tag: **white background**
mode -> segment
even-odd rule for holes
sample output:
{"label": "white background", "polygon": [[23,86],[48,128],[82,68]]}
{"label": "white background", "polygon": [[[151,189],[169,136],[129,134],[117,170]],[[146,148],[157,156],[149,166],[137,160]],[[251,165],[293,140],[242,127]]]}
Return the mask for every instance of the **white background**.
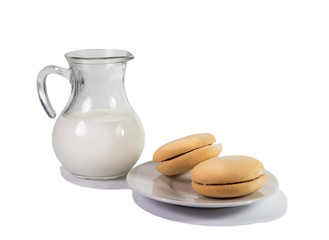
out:
{"label": "white background", "polygon": [[[0,239],[109,239],[118,236],[143,239],[199,239],[203,237],[217,237],[223,239],[274,239],[290,237],[311,237],[328,236],[326,219],[328,214],[327,180],[329,132],[329,96],[328,92],[329,64],[329,4],[325,1],[111,1],[30,1],[3,1],[0,5],[0,79],[1,83],[0,168],[1,197],[0,202]],[[192,133],[212,132],[223,145],[222,155],[237,154],[249,155],[259,159],[279,179],[281,191],[288,197],[288,211],[280,218],[269,222],[231,227],[217,226],[199,226],[166,219],[145,211],[136,204],[129,189],[114,190],[94,189],[83,187],[67,182],[60,174],[60,165],[53,152],[51,144],[51,132],[55,121],[47,117],[37,97],[36,77],[40,69],[51,64],[68,67],[63,53],[86,48],[111,48],[129,50],[136,58],[128,63],[126,75],[126,85],[128,98],[144,124],[146,139],[144,151],[137,165],[150,160],[156,148],[166,142]],[[51,101],[59,114],[68,99],[70,87],[66,80],[55,76],[50,76],[47,81]]]}

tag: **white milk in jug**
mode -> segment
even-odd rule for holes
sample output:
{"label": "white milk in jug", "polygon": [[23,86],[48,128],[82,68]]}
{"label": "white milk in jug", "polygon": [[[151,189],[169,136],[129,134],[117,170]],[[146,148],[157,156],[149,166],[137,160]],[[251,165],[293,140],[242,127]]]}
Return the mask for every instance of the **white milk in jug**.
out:
{"label": "white milk in jug", "polygon": [[60,115],[55,125],[53,133],[53,148],[59,160],[66,169],[74,175],[98,178],[105,178],[108,176],[117,176],[126,174],[132,168],[139,158],[142,152],[144,144],[144,136],[142,126],[136,118],[127,113],[111,110],[93,110],[86,113],[80,112],[74,112],[64,117]]}

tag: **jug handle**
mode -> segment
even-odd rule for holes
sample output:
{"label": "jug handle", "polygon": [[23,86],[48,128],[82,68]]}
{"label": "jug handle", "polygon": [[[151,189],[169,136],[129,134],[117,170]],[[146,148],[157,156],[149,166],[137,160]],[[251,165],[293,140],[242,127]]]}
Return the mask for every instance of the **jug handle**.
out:
{"label": "jug handle", "polygon": [[62,77],[66,78],[70,81],[70,71],[71,70],[60,67],[52,65],[43,68],[39,73],[37,79],[37,88],[40,101],[44,109],[50,118],[54,118],[56,117],[56,113],[51,104],[47,93],[46,83],[46,79],[49,74],[55,74]]}

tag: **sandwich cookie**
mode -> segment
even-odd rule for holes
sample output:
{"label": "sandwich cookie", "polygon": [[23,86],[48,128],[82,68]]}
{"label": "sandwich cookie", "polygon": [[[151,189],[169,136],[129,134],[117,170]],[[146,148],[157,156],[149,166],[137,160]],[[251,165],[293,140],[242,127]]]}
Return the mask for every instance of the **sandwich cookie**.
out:
{"label": "sandwich cookie", "polygon": [[157,171],[164,175],[170,176],[180,174],[185,172],[191,169],[199,163],[219,155],[222,149],[222,144],[212,144],[216,142],[215,138],[212,134],[206,133],[196,134],[187,136],[173,141],[165,144],[156,150],[153,156],[153,162],[158,163],[156,166]]}
{"label": "sandwich cookie", "polygon": [[208,197],[219,198],[227,198],[243,196],[254,192],[266,185],[267,177],[264,172],[264,167],[262,163],[256,159],[250,157],[233,155],[233,156],[216,157],[203,162],[194,167],[191,172],[192,186],[193,189],[200,194]]}

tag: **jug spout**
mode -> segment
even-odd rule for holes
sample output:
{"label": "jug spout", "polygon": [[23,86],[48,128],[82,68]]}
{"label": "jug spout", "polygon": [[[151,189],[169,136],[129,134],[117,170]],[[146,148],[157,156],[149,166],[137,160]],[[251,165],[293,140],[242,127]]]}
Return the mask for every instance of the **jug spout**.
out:
{"label": "jug spout", "polygon": [[106,64],[115,63],[126,62],[134,58],[134,57],[130,52],[122,50],[108,49],[88,49],[86,50],[81,50],[69,52],[65,54],[65,56],[69,63],[76,64],[74,63],[81,64],[99,64],[103,63]]}

